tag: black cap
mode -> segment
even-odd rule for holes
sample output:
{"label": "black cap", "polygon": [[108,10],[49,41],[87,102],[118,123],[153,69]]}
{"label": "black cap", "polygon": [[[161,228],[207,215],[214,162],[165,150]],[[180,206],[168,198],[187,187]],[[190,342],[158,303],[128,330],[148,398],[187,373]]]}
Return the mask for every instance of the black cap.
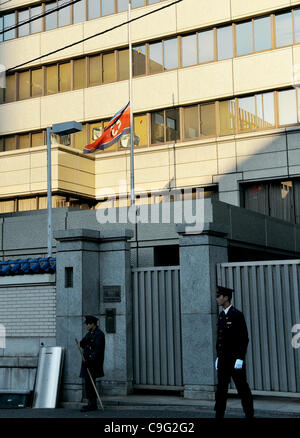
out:
{"label": "black cap", "polygon": [[227,296],[231,298],[232,294],[234,291],[233,289],[221,286],[217,286],[217,296],[224,295],[222,296]]}
{"label": "black cap", "polygon": [[95,317],[91,315],[86,315],[85,318],[85,324],[90,324],[92,323],[97,324],[98,318]]}

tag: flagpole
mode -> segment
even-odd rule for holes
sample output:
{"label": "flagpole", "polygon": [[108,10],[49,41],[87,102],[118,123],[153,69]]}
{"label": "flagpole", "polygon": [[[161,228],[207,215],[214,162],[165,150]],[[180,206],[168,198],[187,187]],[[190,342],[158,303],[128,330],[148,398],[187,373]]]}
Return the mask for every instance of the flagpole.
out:
{"label": "flagpole", "polygon": [[128,28],[129,50],[129,90],[130,112],[130,177],[131,199],[131,205],[135,205],[135,199],[134,178],[134,136],[133,115],[132,82],[132,53],[131,30],[131,22],[130,24],[131,16],[131,0],[128,0]]}

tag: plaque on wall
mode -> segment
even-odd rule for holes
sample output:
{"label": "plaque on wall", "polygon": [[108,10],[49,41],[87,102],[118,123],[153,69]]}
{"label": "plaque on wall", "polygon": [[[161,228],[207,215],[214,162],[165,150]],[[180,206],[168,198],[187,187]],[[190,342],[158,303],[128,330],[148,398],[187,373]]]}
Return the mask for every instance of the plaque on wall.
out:
{"label": "plaque on wall", "polygon": [[104,294],[103,293],[104,298],[104,302],[108,303],[115,302],[120,302],[121,300],[121,286],[117,285],[112,285],[114,286],[103,286],[103,290]]}

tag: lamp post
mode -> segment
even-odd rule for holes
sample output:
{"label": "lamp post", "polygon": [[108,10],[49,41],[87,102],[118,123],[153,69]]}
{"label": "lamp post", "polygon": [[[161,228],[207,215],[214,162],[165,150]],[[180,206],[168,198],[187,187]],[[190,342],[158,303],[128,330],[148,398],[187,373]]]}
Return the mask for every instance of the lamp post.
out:
{"label": "lamp post", "polygon": [[47,195],[48,217],[48,257],[52,257],[52,195],[52,190],[51,167],[51,134],[66,135],[78,132],[82,130],[82,125],[75,121],[70,121],[72,122],[67,122],[55,124],[52,125],[52,127],[47,127],[46,133],[47,135]]}

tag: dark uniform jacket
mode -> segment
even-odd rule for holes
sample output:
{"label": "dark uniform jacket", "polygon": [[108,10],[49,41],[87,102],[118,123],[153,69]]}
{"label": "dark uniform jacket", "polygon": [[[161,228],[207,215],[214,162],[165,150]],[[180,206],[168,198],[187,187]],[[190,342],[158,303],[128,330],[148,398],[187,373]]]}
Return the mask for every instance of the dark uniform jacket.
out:
{"label": "dark uniform jacket", "polygon": [[80,346],[83,348],[83,355],[86,362],[82,362],[80,377],[87,377],[88,375],[86,368],[88,367],[93,377],[103,377],[104,375],[103,367],[105,347],[105,336],[103,332],[98,328],[93,332],[88,332],[85,336],[80,342]]}
{"label": "dark uniform jacket", "polygon": [[219,314],[217,326],[217,341],[216,345],[217,353],[217,357],[220,359],[233,361],[237,359],[245,360],[245,357],[249,340],[247,328],[243,313],[231,306],[226,315],[224,311]]}

